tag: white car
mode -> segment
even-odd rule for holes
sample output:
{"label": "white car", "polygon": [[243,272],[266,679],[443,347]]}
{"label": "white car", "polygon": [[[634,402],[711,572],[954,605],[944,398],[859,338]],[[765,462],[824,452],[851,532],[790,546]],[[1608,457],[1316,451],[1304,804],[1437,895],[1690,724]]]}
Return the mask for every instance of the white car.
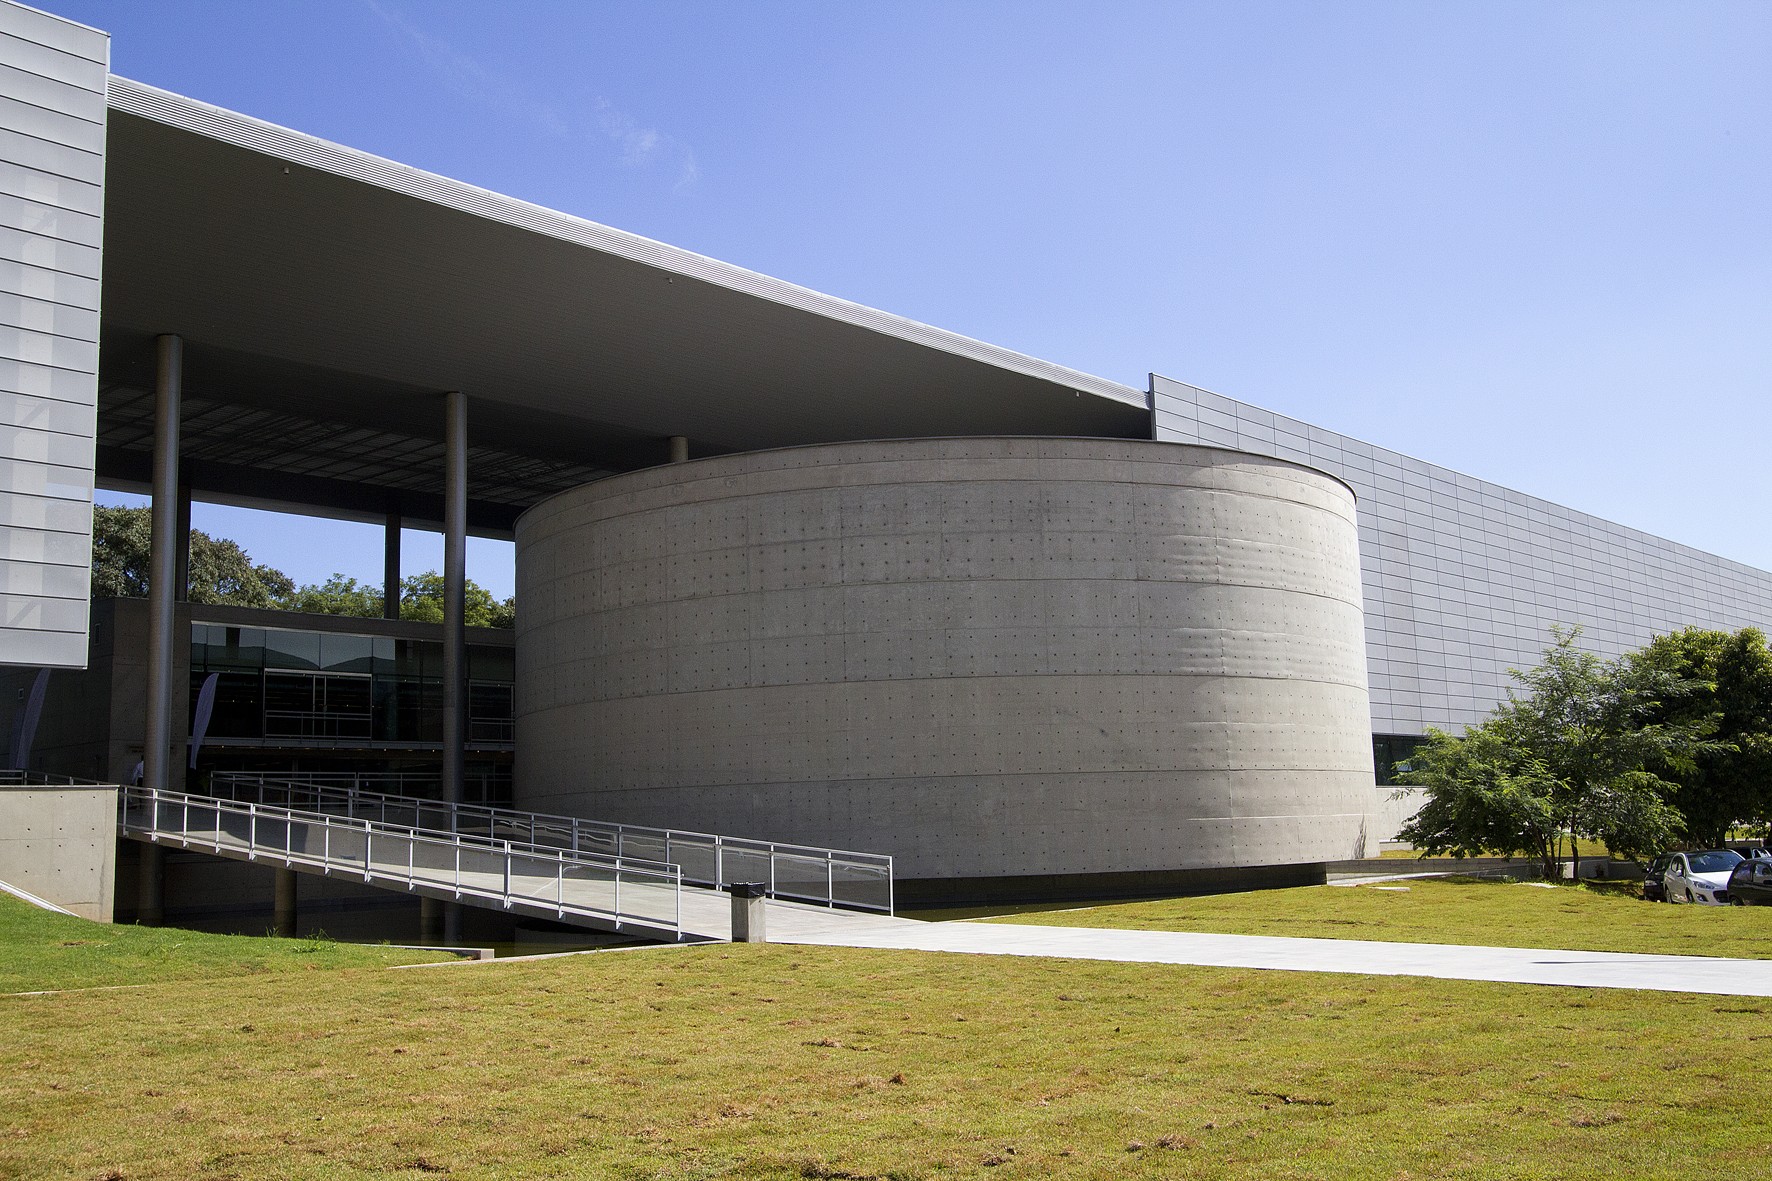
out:
{"label": "white car", "polygon": [[1724,849],[1673,854],[1664,878],[1666,901],[1677,903],[1685,902],[1721,905],[1728,903],[1727,885],[1733,868],[1744,859],[1739,853]]}

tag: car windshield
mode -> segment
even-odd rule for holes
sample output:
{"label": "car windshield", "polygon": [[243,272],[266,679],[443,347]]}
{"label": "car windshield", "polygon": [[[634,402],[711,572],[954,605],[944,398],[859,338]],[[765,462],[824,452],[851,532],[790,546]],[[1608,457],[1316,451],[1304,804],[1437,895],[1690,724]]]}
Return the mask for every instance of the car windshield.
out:
{"label": "car windshield", "polygon": [[1720,850],[1693,854],[1688,857],[1691,873],[1711,873],[1728,871],[1744,859],[1732,850]]}

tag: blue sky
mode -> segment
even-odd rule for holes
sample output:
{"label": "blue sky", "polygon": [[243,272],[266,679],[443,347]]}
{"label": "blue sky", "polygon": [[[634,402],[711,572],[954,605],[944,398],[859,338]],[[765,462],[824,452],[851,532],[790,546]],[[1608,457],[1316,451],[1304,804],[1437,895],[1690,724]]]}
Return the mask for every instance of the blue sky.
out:
{"label": "blue sky", "polygon": [[[1772,535],[1759,524],[1772,487],[1765,451],[1772,428],[1772,5],[1761,3],[1405,3],[1119,2],[677,3],[159,0],[46,0],[46,8],[111,31],[116,73],[1143,388],[1152,370],[1736,559],[1772,569]],[[201,506],[196,521],[306,582],[334,571],[379,579],[379,536],[369,527],[295,528]],[[509,594],[509,546],[483,545],[470,554],[470,576]],[[439,547],[408,538],[408,570],[435,566]]]}

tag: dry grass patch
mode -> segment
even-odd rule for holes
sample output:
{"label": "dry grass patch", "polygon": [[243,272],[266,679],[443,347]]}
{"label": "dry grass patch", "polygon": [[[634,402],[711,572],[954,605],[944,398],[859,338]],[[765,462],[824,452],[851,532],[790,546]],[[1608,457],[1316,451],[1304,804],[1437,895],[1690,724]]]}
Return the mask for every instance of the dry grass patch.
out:
{"label": "dry grass patch", "polygon": [[1048,1177],[1367,1178],[1729,1175],[1758,1167],[1772,1142],[1763,1102],[1727,1081],[1753,1073],[1770,1043],[1767,1004],[1710,997],[1418,980],[780,946],[710,946],[445,970],[266,975],[112,992],[0,1000],[0,1176],[55,1178],[349,1177],[844,1178]]}
{"label": "dry grass patch", "polygon": [[1108,904],[996,916],[990,921],[1049,925],[1548,948],[1636,953],[1772,958],[1772,907],[1717,907],[1656,905],[1642,901],[1634,886],[1563,885],[1552,888],[1480,879],[1416,879],[1369,886],[1326,886]]}

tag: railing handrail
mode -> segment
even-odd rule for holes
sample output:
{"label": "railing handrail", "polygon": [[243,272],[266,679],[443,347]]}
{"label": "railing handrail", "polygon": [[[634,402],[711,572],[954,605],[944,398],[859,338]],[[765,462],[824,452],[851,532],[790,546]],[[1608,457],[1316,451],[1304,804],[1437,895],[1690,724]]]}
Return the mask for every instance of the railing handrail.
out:
{"label": "railing handrail", "polygon": [[[377,792],[355,786],[357,772],[317,772],[295,775],[232,771],[215,771],[211,782],[244,780],[259,784],[303,788],[330,788],[358,796],[445,807],[460,813],[481,814],[496,820],[500,815],[569,826],[574,824],[607,831],[653,836],[663,840],[704,841],[816,858],[837,858],[890,867],[892,856],[888,854],[812,846],[688,830],[605,821],[486,804],[446,801],[428,797],[413,797]],[[349,786],[325,781],[327,776],[350,781]],[[377,773],[364,773],[363,778],[373,778]]]}
{"label": "railing handrail", "polygon": [[[712,876],[685,871],[685,881],[718,887],[754,879],[746,874],[728,875],[726,869],[728,854],[769,858],[767,892],[773,896],[894,914],[895,890],[892,855],[837,849],[525,811],[509,807],[376,792],[360,786],[362,780],[392,777],[402,784],[413,780],[403,773],[314,772],[293,774],[243,771],[215,771],[210,781],[217,792],[253,788],[260,800],[273,791],[323,802],[330,796],[352,813],[360,808],[421,807],[447,810],[451,831],[459,831],[465,820],[496,827],[527,828],[532,838],[546,832],[570,841],[575,852],[584,836],[612,841],[618,850],[631,840],[661,844],[667,863],[681,863],[672,850],[699,849],[712,856]],[[884,902],[858,897],[853,889],[839,899],[838,866],[884,883]],[[823,862],[822,887],[810,892],[793,888],[806,883],[790,874],[787,882],[778,881],[778,860],[791,870],[794,862]],[[842,883],[852,887],[857,880],[851,876]]]}
{"label": "railing handrail", "polygon": [[[128,785],[120,790],[119,827],[124,832],[144,832],[157,841],[161,833],[174,834],[187,846],[193,842],[219,852],[244,849],[250,860],[260,855],[316,866],[329,873],[337,867],[363,873],[366,883],[376,878],[413,888],[452,889],[455,895],[500,901],[507,910],[514,905],[541,907],[540,899],[511,890],[515,862],[553,866],[559,885],[553,907],[562,917],[568,913],[622,923],[631,921],[671,929],[681,938],[682,872],[678,865],[633,858],[596,854],[469,834],[439,832],[351,816],[342,817],[263,803],[231,800],[215,796]],[[624,877],[630,882],[645,881],[671,888],[673,900],[671,920],[620,909],[621,887]],[[611,874],[615,905],[607,907],[567,901],[564,888],[567,871],[583,869]],[[460,854],[463,847],[503,857],[503,890],[488,889],[462,879]],[[454,850],[454,880],[440,881],[421,875],[412,862],[411,849],[420,845]],[[376,835],[405,842],[409,849],[404,876],[376,864],[371,853]],[[331,835],[340,830],[364,836],[363,858],[333,857]],[[296,826],[318,827],[325,835],[320,853],[292,850],[290,837]],[[225,814],[247,819],[249,835],[241,846],[221,841],[219,817]],[[213,837],[194,836],[190,822],[192,808],[214,814],[217,826]],[[260,819],[283,825],[285,837],[282,846],[257,840]],[[132,807],[152,807],[152,822],[145,825],[131,821]],[[182,822],[175,826],[161,824],[164,807],[177,807]]]}
{"label": "railing handrail", "polygon": [[460,844],[497,851],[502,847],[512,851],[551,857],[563,854],[573,861],[591,868],[631,870],[637,873],[656,873],[663,878],[680,872],[680,866],[670,862],[576,850],[471,832],[455,832],[356,816],[342,816],[256,801],[241,801],[199,793],[147,788],[141,785],[129,785],[122,789],[128,798],[151,792],[160,800],[175,802],[188,800],[238,814],[245,810],[273,810],[304,822],[349,827],[395,830],[423,843],[442,844]]}

